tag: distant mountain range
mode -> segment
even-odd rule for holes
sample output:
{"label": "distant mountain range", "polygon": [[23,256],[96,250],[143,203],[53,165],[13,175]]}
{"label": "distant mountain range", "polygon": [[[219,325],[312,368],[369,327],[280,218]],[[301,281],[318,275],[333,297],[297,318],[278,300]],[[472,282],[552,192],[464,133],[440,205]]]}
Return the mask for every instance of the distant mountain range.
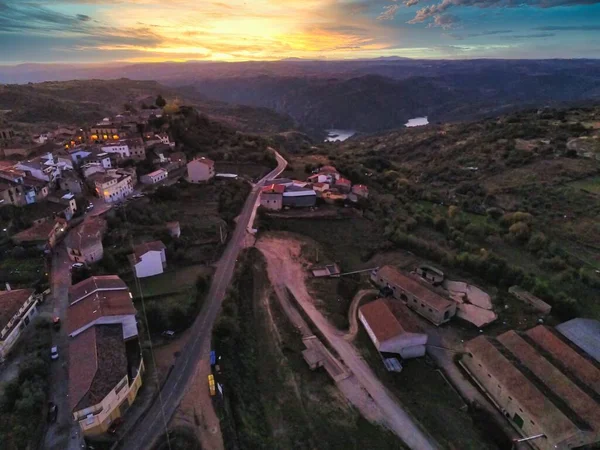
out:
{"label": "distant mountain range", "polygon": [[388,57],[379,59],[332,61],[293,59],[279,61],[227,63],[220,62],[156,63],[113,65],[40,65],[0,66],[0,83],[23,83],[50,80],[129,78],[143,80],[154,80],[173,88],[185,87],[187,95],[197,94],[203,99],[267,108],[291,117],[306,129],[347,128],[368,132],[398,127],[411,117],[427,115],[432,122],[474,119],[523,108],[572,104],[600,100],[600,60],[417,60]]}

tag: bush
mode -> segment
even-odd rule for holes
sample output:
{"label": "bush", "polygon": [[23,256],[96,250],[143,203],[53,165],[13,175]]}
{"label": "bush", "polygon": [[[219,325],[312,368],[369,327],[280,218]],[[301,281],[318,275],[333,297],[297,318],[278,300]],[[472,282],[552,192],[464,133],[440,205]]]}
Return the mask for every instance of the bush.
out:
{"label": "bush", "polygon": [[546,236],[541,232],[534,232],[528,242],[527,247],[528,250],[535,253],[545,248],[547,243]]}
{"label": "bush", "polygon": [[528,225],[524,222],[517,222],[511,225],[509,229],[509,233],[519,241],[525,241],[529,238],[530,234],[530,230]]}

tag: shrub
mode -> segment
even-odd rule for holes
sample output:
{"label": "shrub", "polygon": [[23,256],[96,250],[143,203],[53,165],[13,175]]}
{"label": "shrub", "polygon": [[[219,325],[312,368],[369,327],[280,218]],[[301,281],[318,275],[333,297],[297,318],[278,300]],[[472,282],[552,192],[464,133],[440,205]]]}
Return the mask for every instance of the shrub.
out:
{"label": "shrub", "polygon": [[529,238],[530,234],[530,230],[528,225],[524,222],[517,222],[510,226],[509,231],[510,234],[520,241],[525,241]]}
{"label": "shrub", "polygon": [[541,232],[534,232],[530,238],[527,245],[527,249],[532,252],[537,252],[545,248],[547,243],[546,236]]}

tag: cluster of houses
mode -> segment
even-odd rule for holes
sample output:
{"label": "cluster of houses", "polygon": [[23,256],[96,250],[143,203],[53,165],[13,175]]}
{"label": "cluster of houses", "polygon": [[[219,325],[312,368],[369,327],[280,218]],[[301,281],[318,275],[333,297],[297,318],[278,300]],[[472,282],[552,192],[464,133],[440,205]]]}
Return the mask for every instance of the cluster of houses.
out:
{"label": "cluster of houses", "polygon": [[333,204],[347,201],[356,202],[361,198],[368,198],[368,188],[364,185],[358,184],[352,185],[351,181],[341,176],[334,166],[323,166],[304,181],[288,179],[277,179],[270,181],[269,185],[263,187],[261,192],[260,205],[268,210],[280,210],[287,207],[314,207],[317,203],[317,199],[321,199],[327,203]]}

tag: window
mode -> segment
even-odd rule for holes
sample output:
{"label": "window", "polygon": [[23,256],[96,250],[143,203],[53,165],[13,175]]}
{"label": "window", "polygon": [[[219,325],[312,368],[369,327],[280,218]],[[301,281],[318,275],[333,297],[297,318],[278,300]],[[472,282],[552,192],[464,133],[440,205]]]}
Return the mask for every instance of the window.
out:
{"label": "window", "polygon": [[524,423],[523,419],[516,413],[513,416],[513,420],[516,425],[521,429]]}
{"label": "window", "polygon": [[430,308],[427,310],[431,313],[433,313],[433,310]]}
{"label": "window", "polygon": [[425,307],[425,306],[422,302],[420,306],[423,308]]}
{"label": "window", "polygon": [[481,367],[482,367],[482,364],[479,363],[478,366]]}
{"label": "window", "polygon": [[509,401],[512,401],[513,400],[512,397],[508,396]]}
{"label": "window", "polygon": [[30,321],[30,319],[28,316],[24,318],[24,321],[25,325],[29,325]]}
{"label": "window", "polygon": [[487,376],[490,378],[491,378],[491,376],[488,372]]}

